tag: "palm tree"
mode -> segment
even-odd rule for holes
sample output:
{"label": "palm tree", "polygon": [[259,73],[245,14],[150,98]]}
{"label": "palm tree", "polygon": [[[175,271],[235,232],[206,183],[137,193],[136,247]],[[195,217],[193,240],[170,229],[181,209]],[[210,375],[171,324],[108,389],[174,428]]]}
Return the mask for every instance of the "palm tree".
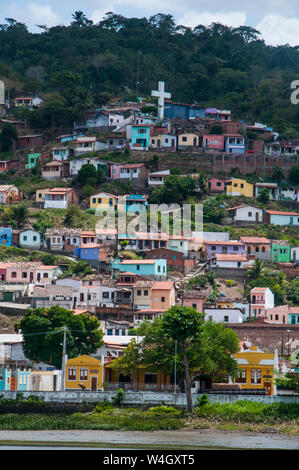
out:
{"label": "palm tree", "polygon": [[72,14],[72,18],[75,20],[71,23],[71,25],[75,25],[79,27],[90,25],[92,22],[91,20],[87,19],[86,15],[81,11],[76,11]]}
{"label": "palm tree", "polygon": [[266,267],[265,263],[261,260],[257,258],[256,257],[254,264],[248,271],[248,275],[249,279],[256,279],[260,277],[264,272]]}

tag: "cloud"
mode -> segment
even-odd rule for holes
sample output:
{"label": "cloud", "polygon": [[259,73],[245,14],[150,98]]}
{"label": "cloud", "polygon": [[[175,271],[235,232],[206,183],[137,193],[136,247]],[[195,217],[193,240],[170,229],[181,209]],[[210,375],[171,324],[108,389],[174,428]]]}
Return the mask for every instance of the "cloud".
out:
{"label": "cloud", "polygon": [[275,45],[281,45],[288,44],[292,46],[299,45],[299,19],[295,18],[288,18],[278,15],[273,14],[269,14],[264,16],[260,22],[256,25],[256,29],[261,32],[263,38],[267,44]]}
{"label": "cloud", "polygon": [[35,32],[40,32],[40,29],[36,27],[37,24],[44,25],[51,27],[62,23],[62,21],[58,14],[54,11],[51,5],[40,5],[36,3],[29,3],[24,9],[15,3],[8,6],[6,17],[15,18],[17,21],[25,23],[30,31]]}
{"label": "cloud", "polygon": [[241,25],[245,25],[247,16],[245,12],[231,11],[233,12],[216,12],[214,13],[210,12],[206,12],[198,13],[192,10],[187,10],[182,17],[178,18],[178,24],[191,27],[195,27],[201,24],[204,25],[209,25],[214,22],[223,24],[229,26],[237,27]]}
{"label": "cloud", "polygon": [[103,20],[103,18],[107,12],[115,12],[115,10],[114,6],[110,4],[111,5],[108,4],[108,5],[97,9],[93,11],[89,17],[93,22],[93,23],[97,24],[99,22]]}

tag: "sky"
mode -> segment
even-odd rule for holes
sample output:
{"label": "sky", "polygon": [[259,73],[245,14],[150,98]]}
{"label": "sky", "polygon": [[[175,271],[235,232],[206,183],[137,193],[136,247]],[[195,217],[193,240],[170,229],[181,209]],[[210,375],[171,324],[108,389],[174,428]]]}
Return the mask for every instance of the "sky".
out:
{"label": "sky", "polygon": [[72,13],[77,10],[83,11],[87,17],[95,22],[101,21],[106,13],[110,11],[128,17],[147,17],[159,13],[172,14],[177,24],[192,27],[202,24],[207,26],[213,22],[219,22],[226,25],[236,27],[242,25],[251,26],[259,31],[266,43],[273,46],[287,44],[294,46],[299,45],[299,0],[226,0],[225,5],[223,0],[183,0],[124,0],[8,0],[0,0],[0,22],[5,23],[4,17],[13,18],[26,24],[30,31],[37,32],[41,31],[36,25],[45,25],[49,27],[60,24],[68,25],[72,20]]}

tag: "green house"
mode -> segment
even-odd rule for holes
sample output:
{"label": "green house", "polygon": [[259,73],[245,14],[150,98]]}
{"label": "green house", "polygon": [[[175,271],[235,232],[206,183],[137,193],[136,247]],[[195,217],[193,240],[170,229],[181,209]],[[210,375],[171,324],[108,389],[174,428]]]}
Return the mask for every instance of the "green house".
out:
{"label": "green house", "polygon": [[25,166],[26,169],[31,169],[35,167],[36,167],[37,164],[39,159],[40,159],[41,154],[39,153],[35,153],[33,154],[28,154],[28,162]]}
{"label": "green house", "polygon": [[270,250],[271,256],[271,260],[272,262],[283,263],[289,263],[291,258],[291,247],[282,243],[273,243],[271,246],[271,252]]}

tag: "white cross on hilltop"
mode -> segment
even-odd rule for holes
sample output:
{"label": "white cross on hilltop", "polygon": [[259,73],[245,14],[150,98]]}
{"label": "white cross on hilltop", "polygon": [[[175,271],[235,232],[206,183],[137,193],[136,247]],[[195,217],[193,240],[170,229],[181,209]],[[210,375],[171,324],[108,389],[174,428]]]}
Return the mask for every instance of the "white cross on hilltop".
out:
{"label": "white cross on hilltop", "polygon": [[159,81],[158,84],[158,91],[154,91],[154,89],[151,93],[151,96],[155,96],[159,98],[158,101],[158,115],[160,119],[163,119],[164,117],[164,99],[167,98],[171,98],[171,93],[165,92],[165,82],[161,81]]}

